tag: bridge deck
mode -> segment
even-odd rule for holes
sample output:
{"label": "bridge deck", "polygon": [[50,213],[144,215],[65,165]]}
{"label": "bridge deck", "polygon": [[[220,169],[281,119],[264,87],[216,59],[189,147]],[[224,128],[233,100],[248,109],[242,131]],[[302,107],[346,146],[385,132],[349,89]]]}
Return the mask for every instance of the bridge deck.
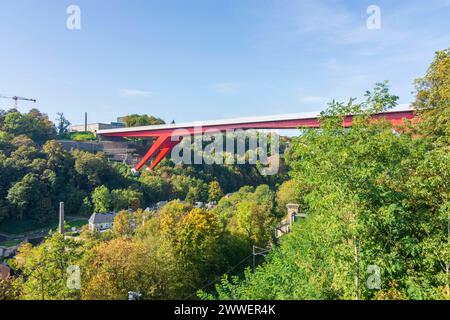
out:
{"label": "bridge deck", "polygon": [[[159,136],[163,134],[167,134],[180,129],[188,130],[191,135],[193,133],[193,129],[201,127],[205,129],[209,129],[213,128],[218,130],[237,129],[293,129],[301,127],[320,127],[318,120],[321,113],[297,113],[291,114],[251,117],[206,121],[199,121],[186,123],[157,125],[134,127],[113,129],[99,130],[96,134],[104,136],[137,137]],[[376,115],[373,117],[386,117],[390,120],[395,122],[396,119],[413,118],[412,108],[408,106],[403,106]],[[351,116],[350,114],[343,125],[347,126],[351,125]]]}
{"label": "bridge deck", "polygon": [[[98,135],[108,137],[157,137],[157,139],[150,149],[135,168],[136,171],[143,167],[150,159],[155,158],[150,167],[151,171],[170,151],[185,136],[201,134],[211,130],[221,131],[241,129],[293,129],[301,127],[320,128],[319,113],[299,113],[292,114],[241,118],[220,120],[191,122],[185,123],[136,127],[101,130],[97,132]],[[373,118],[385,118],[395,125],[400,125],[405,118],[410,119],[414,118],[414,114],[413,109],[409,106],[403,106],[373,115]],[[342,126],[347,127],[351,126],[353,115],[347,115],[343,121]],[[175,141],[172,136],[178,137]]]}

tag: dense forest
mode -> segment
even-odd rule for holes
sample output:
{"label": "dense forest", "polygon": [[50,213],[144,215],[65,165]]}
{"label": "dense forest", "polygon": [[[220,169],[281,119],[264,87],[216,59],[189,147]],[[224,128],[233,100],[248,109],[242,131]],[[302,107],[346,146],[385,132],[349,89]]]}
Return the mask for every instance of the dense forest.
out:
{"label": "dense forest", "polygon": [[[360,104],[351,99],[347,104],[333,102],[323,114],[322,122],[323,130],[318,131],[308,130],[293,142],[289,155],[292,197],[299,201],[309,218],[297,223],[294,231],[283,239],[281,245],[273,250],[266,262],[253,273],[249,269],[243,278],[224,276],[221,283],[217,285],[215,294],[201,293],[203,298],[239,299],[450,299],[449,280],[450,150],[450,49],[438,53],[425,77],[416,81],[417,97],[414,106],[419,117],[414,123],[405,123],[404,127],[394,128],[387,122],[369,121],[370,112],[384,110],[395,105],[396,97],[389,94],[386,87],[382,86],[366,94],[366,100]],[[349,130],[340,127],[343,115],[356,112],[362,114]],[[379,285],[373,282],[379,277]]]}
{"label": "dense forest", "polygon": [[[65,202],[67,215],[89,215],[94,212],[106,212],[123,209],[145,207],[162,200],[186,199],[191,203],[198,201],[219,200],[218,194],[237,191],[240,187],[248,185],[256,186],[265,183],[273,185],[283,180],[283,175],[272,178],[261,176],[256,168],[250,165],[240,166],[226,166],[210,165],[190,167],[186,166],[174,166],[170,161],[165,161],[153,172],[146,171],[138,177],[132,176],[129,167],[121,163],[108,162],[104,153],[94,154],[79,150],[65,151],[56,138],[67,138],[66,121],[61,114],[55,127],[46,115],[34,109],[25,114],[13,109],[7,111],[0,111],[0,224],[6,220],[30,220],[38,225],[45,225],[48,221],[58,216],[57,210],[60,201]],[[132,115],[124,118],[129,126],[162,122],[152,117]],[[138,146],[146,147],[147,141],[135,141]]]}
{"label": "dense forest", "polygon": [[[351,99],[345,103],[332,101],[321,115],[322,130],[302,129],[298,137],[291,139],[284,154],[283,172],[275,177],[262,177],[255,166],[176,166],[166,160],[154,171],[132,176],[127,166],[108,162],[105,155],[76,151],[66,152],[55,139],[63,133],[44,115],[34,109],[25,114],[12,110],[0,113],[0,221],[29,219],[41,225],[56,216],[58,201],[65,201],[68,214],[119,211],[111,233],[82,231],[78,239],[64,238],[60,233],[52,233],[40,246],[23,245],[15,258],[8,261],[17,276],[0,282],[0,299],[127,299],[129,291],[140,292],[142,299],[450,299],[449,279],[450,149],[450,48],[437,53],[425,76],[416,81],[416,119],[396,128],[383,119],[373,121],[371,114],[396,107],[398,97],[390,93],[388,83],[379,83],[360,100]],[[298,203],[307,217],[295,223],[293,231],[278,241],[274,239],[275,226],[286,213],[286,203]],[[69,287],[67,269],[77,265],[81,271],[81,290]],[[270,248],[270,253],[252,269],[252,247]],[[147,204],[170,199],[168,204],[156,211],[143,211]],[[343,116],[350,113],[356,114],[352,128],[341,128]],[[195,201],[218,201],[213,209],[195,208]],[[135,211],[121,210],[132,207]]]}

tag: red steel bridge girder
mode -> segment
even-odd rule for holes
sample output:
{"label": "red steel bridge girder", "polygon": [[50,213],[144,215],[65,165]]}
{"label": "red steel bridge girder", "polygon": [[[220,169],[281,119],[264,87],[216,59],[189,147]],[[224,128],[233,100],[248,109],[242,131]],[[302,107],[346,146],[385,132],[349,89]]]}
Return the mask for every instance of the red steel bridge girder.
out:
{"label": "red steel bridge girder", "polygon": [[[147,162],[154,158],[148,170],[153,170],[168,153],[186,136],[199,135],[212,130],[219,132],[224,132],[230,130],[267,129],[285,129],[308,128],[320,128],[320,122],[318,117],[312,118],[307,118],[280,120],[239,123],[229,123],[213,125],[204,125],[199,127],[192,125],[184,127],[172,128],[169,126],[163,128],[159,127],[154,129],[150,127],[136,128],[121,131],[120,129],[105,130],[107,131],[98,133],[103,136],[114,137],[157,137],[157,139],[135,168],[136,171],[140,170]],[[403,125],[404,119],[414,119],[414,113],[411,109],[406,111],[392,112],[383,112],[372,116],[374,120],[383,118],[392,123],[394,127]],[[352,124],[353,116],[346,116],[342,123],[342,127],[350,127]]]}

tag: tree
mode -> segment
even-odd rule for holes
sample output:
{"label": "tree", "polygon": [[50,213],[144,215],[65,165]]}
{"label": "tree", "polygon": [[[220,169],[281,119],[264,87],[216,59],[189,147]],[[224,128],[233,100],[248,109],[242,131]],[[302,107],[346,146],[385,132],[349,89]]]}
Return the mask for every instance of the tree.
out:
{"label": "tree", "polygon": [[11,145],[12,135],[0,130],[0,151],[1,149],[4,153],[6,150],[6,152],[10,151],[12,146]]}
{"label": "tree", "polygon": [[245,241],[245,248],[248,253],[253,245],[257,245],[265,248],[271,240],[275,230],[276,216],[274,210],[274,194],[267,185],[261,185],[255,189],[251,187],[244,187],[227,198],[223,198],[219,201],[218,206],[214,208],[214,211],[219,218],[226,229],[232,236],[235,236]]}
{"label": "tree", "polygon": [[192,209],[192,205],[183,203],[178,200],[174,200],[165,205],[159,212],[160,220],[160,230],[161,234],[172,241],[175,241],[177,234],[177,230],[178,226],[184,215]]}
{"label": "tree", "polygon": [[142,126],[151,125],[156,125],[165,124],[165,122],[161,119],[152,116],[144,115],[133,114],[124,117],[125,126],[130,127]]}
{"label": "tree", "polygon": [[139,262],[137,249],[131,241],[126,239],[114,239],[108,242],[100,243],[93,248],[92,255],[88,258],[86,271],[83,275],[83,285],[81,289],[82,299],[123,300],[127,299],[128,291],[136,291],[137,279],[136,274],[138,270],[137,266]]}
{"label": "tree", "polygon": [[267,185],[261,185],[255,189],[255,192],[246,199],[238,203],[236,207],[236,214],[232,219],[236,227],[234,231],[244,236],[249,240],[251,244],[263,247],[267,246],[271,240],[275,230],[274,228],[276,221],[273,209],[274,195]]}
{"label": "tree", "polygon": [[44,192],[45,186],[36,174],[29,173],[11,187],[8,191],[7,200],[17,208],[17,218],[21,220],[25,217],[41,220],[47,218],[48,218],[48,209],[51,213],[51,203],[49,204],[48,196]]}
{"label": "tree", "polygon": [[286,216],[286,208],[287,204],[292,203],[302,204],[302,197],[301,186],[295,180],[291,179],[286,181],[280,185],[277,191],[276,196],[276,204],[277,214],[280,218]]}
{"label": "tree", "polygon": [[[226,299],[377,299],[390,297],[412,299],[437,299],[446,297],[448,249],[448,197],[450,164],[443,148],[436,147],[426,138],[415,136],[408,129],[394,134],[390,124],[382,120],[375,122],[370,120],[370,113],[390,106],[395,99],[380,88],[373,91],[365,102],[358,105],[352,99],[348,104],[332,103],[331,108],[322,115],[323,129],[319,131],[309,130],[293,142],[290,157],[291,176],[302,193],[303,201],[308,216],[305,220],[295,223],[292,233],[282,238],[280,248],[273,251],[265,263],[253,273],[247,272],[244,280],[225,278],[217,288],[218,298]],[[370,265],[381,269],[380,290],[374,290],[366,285],[366,273]],[[341,128],[342,116],[349,110],[354,110],[358,115],[350,129]],[[238,214],[245,219],[250,204],[246,203]],[[375,101],[374,108],[366,108]]]}
{"label": "tree", "polygon": [[85,197],[83,200],[82,204],[80,208],[80,213],[85,214],[83,215],[88,215],[92,214],[93,210],[93,206],[89,197]]}
{"label": "tree", "polygon": [[9,133],[16,135],[25,134],[36,142],[42,143],[49,139],[54,138],[56,133],[53,125],[51,121],[49,120],[47,115],[43,114],[37,109],[32,109],[26,114],[22,114],[17,111],[7,113],[3,121],[3,130]]}
{"label": "tree", "polygon": [[220,260],[220,255],[218,242],[221,231],[220,225],[216,215],[212,212],[203,210],[198,208],[194,208],[183,216],[178,226],[175,226],[177,236],[174,244],[180,255],[180,262],[184,267],[184,269],[191,270],[192,274],[190,287],[193,292],[204,283],[210,281],[219,272],[224,269]]}
{"label": "tree", "polygon": [[5,279],[0,279],[0,301],[9,300],[18,300],[20,297],[20,293],[21,285],[20,281],[16,281],[11,277],[9,277]]}
{"label": "tree", "polygon": [[60,143],[54,140],[50,140],[45,143],[42,148],[42,151],[46,154],[48,167],[52,169],[52,170],[63,169],[67,165],[67,159],[69,158],[69,154],[65,151]]}
{"label": "tree", "polygon": [[115,211],[117,211],[130,208],[136,210],[141,206],[142,193],[138,191],[131,189],[116,189],[111,191],[112,206]]}
{"label": "tree", "polygon": [[195,185],[195,183],[194,179],[188,176],[182,175],[178,175],[171,177],[171,179],[170,179],[172,199],[180,199],[184,200],[186,197],[189,191],[189,189]]}
{"label": "tree", "polygon": [[213,181],[209,184],[208,193],[208,200],[212,202],[217,202],[224,196],[223,191],[218,181]]}
{"label": "tree", "polygon": [[143,187],[143,191],[145,199],[149,203],[155,203],[164,200],[168,200],[170,196],[170,185],[168,181],[162,177],[158,175],[152,175],[148,172],[144,172],[139,179],[140,182]]}
{"label": "tree", "polygon": [[66,138],[68,133],[68,129],[71,123],[66,119],[63,113],[57,113],[56,124],[57,136],[61,139],[62,139]]}
{"label": "tree", "polygon": [[95,189],[92,194],[92,200],[94,207],[95,212],[100,213],[106,213],[110,212],[112,208],[113,198],[109,190],[106,186],[102,185],[102,186],[95,188]]}
{"label": "tree", "polygon": [[33,248],[31,244],[26,244],[19,248],[19,252],[14,260],[14,267],[22,271],[22,276],[17,280],[22,282],[21,291],[21,299],[30,300],[70,300],[79,298],[78,291],[67,286],[67,282],[69,275],[67,268],[75,263],[79,258],[77,250],[78,244],[72,240],[65,239],[61,234],[57,233],[47,238],[42,245]]}
{"label": "tree", "polygon": [[120,237],[131,237],[132,234],[136,225],[136,222],[132,213],[131,213],[127,210],[126,210],[119,211],[114,220],[114,224],[113,229],[114,234]]}
{"label": "tree", "polygon": [[450,145],[450,121],[448,116],[450,112],[450,47],[444,50],[436,52],[435,58],[424,77],[415,81],[416,89],[416,100],[413,104],[420,117],[420,133],[428,137],[440,145]]}
{"label": "tree", "polygon": [[94,154],[82,151],[76,150],[71,152],[75,159],[75,163],[74,167],[77,173],[87,178],[90,186],[97,186],[109,180],[109,177],[111,173],[110,168],[107,162],[105,155],[101,153]]}
{"label": "tree", "polygon": [[127,300],[129,291],[142,293],[142,299],[172,299],[179,298],[185,295],[184,282],[189,281],[190,276],[188,270],[180,274],[178,267],[179,263],[175,257],[174,248],[165,239],[158,236],[156,224],[146,224],[147,231],[144,239],[134,239],[118,238],[110,241],[97,244],[84,262],[85,266],[82,281],[81,298],[89,300],[95,299],[108,300]]}

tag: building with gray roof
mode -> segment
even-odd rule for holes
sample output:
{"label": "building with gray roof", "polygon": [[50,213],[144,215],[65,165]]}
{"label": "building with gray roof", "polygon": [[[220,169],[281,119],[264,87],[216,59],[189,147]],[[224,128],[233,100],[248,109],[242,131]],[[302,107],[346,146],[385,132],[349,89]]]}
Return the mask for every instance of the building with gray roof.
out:
{"label": "building with gray roof", "polygon": [[114,222],[115,216],[116,218],[117,213],[113,212],[109,212],[111,213],[93,213],[89,219],[89,229],[90,231],[94,231],[96,230],[101,232],[104,231],[112,229]]}

